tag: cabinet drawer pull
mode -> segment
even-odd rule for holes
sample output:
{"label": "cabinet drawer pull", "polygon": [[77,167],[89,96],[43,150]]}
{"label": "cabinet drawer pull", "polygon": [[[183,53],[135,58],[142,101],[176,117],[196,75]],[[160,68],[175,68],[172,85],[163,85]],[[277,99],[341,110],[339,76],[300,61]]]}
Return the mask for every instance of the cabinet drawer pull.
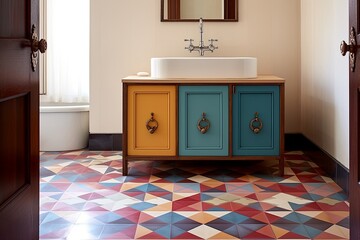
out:
{"label": "cabinet drawer pull", "polygon": [[263,126],[262,120],[258,117],[258,112],[255,112],[255,116],[250,122],[249,126],[251,130],[252,130],[254,134],[257,134],[262,130]]}
{"label": "cabinet drawer pull", "polygon": [[151,112],[151,117],[148,121],[147,119],[146,126],[146,127],[149,133],[152,134],[156,131],[158,127],[158,123],[157,120],[154,119],[154,114],[155,113]]}
{"label": "cabinet drawer pull", "polygon": [[197,127],[201,134],[205,134],[209,129],[210,128],[210,124],[209,120],[205,117],[206,115],[203,111],[202,116],[202,117],[198,122]]}

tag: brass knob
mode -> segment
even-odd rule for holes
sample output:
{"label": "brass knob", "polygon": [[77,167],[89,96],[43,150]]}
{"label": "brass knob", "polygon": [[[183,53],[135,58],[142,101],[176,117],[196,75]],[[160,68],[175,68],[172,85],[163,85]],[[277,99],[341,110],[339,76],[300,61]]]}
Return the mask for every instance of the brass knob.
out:
{"label": "brass knob", "polygon": [[255,112],[255,117],[250,121],[249,128],[254,132],[252,133],[256,134],[260,133],[263,127],[263,125],[262,120],[257,116],[259,115],[258,112]]}
{"label": "brass knob", "polygon": [[210,127],[210,123],[208,119],[207,120],[206,115],[203,111],[202,116],[202,118],[198,120],[197,127],[201,134],[205,134],[209,129]]}
{"label": "brass knob", "polygon": [[352,42],[349,46],[345,41],[342,41],[340,45],[340,51],[343,56],[345,56],[347,52],[349,52],[354,54],[358,51],[356,50],[360,47],[358,45],[354,45]]}
{"label": "brass knob", "polygon": [[342,41],[340,45],[340,51],[343,56],[345,56],[348,50],[349,52],[350,50],[350,46],[344,41]]}
{"label": "brass knob", "polygon": [[38,36],[36,32],[36,26],[34,25],[32,25],[32,31],[31,40],[30,44],[26,44],[26,46],[30,46],[31,48],[31,59],[32,67],[33,71],[35,71],[37,66],[38,60],[38,51],[40,51],[40,53],[45,53],[45,52],[47,49],[47,43],[45,39],[38,40]]}
{"label": "brass knob", "polygon": [[31,47],[33,54],[37,52],[38,51],[42,52],[40,53],[45,53],[47,49],[47,41],[44,39],[38,40],[38,35],[36,33],[36,28],[33,24],[33,30],[31,42]]}
{"label": "brass knob", "polygon": [[45,53],[47,49],[47,41],[45,39],[41,39],[40,41],[35,40],[34,42],[33,40],[33,44],[32,46],[33,52],[35,52],[39,50],[41,53]]}
{"label": "brass knob", "polygon": [[349,40],[349,44],[348,44],[344,41],[341,42],[340,47],[340,51],[343,56],[345,56],[347,52],[349,52],[350,68],[353,73],[355,71],[356,61],[356,57],[357,51],[360,46],[358,45],[357,44],[356,38],[357,36],[356,31],[354,27],[351,27],[350,32]]}
{"label": "brass knob", "polygon": [[158,123],[157,120],[154,119],[154,114],[155,113],[151,112],[151,117],[148,121],[147,119],[146,126],[146,127],[149,133],[152,134],[156,132],[154,131],[156,131],[158,127]]}

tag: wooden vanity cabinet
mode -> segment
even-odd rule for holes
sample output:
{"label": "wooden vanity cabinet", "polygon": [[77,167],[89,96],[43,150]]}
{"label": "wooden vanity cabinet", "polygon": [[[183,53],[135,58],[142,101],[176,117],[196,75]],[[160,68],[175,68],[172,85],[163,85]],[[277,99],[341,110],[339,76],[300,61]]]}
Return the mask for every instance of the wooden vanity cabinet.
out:
{"label": "wooden vanity cabinet", "polygon": [[128,161],[147,160],[155,161],[160,160],[202,160],[206,161],[217,160],[279,160],[279,175],[284,174],[284,79],[273,76],[260,76],[255,79],[155,79],[148,77],[129,77],[123,79],[123,175],[128,175]]}

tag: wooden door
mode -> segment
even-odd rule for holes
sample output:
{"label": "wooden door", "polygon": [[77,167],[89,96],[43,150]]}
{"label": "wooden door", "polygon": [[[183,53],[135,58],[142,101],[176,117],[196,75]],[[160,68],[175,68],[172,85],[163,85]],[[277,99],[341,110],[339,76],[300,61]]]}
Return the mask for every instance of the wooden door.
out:
{"label": "wooden door", "polygon": [[228,117],[229,113],[228,106],[229,102],[228,99],[228,86],[179,86],[179,156],[226,156],[229,154],[228,139]]}
{"label": "wooden door", "polygon": [[138,155],[145,156],[176,156],[176,128],[176,87],[164,85],[160,86],[138,85],[128,86],[128,127],[128,141],[127,155],[132,156]]}
{"label": "wooden door", "polygon": [[[345,47],[344,43],[341,47],[343,55],[345,55],[346,51],[350,51],[349,83],[350,107],[350,169],[349,190],[350,212],[350,239],[360,239],[360,230],[359,226],[360,220],[360,206],[359,202],[360,196],[360,142],[360,130],[359,126],[360,112],[360,59],[359,57],[360,51],[357,51],[357,57],[355,56],[356,48]],[[360,10],[359,12],[360,4],[360,0],[349,0],[349,26],[351,27],[350,34],[350,45],[356,45],[360,43]],[[356,59],[355,63],[352,59]]]}
{"label": "wooden door", "polygon": [[32,71],[31,56],[31,48],[32,24],[38,25],[38,0],[0,0],[0,152],[1,156],[0,161],[0,238],[6,240],[21,239],[32,240],[39,239],[39,114],[38,67],[36,72]]}
{"label": "wooden door", "polygon": [[238,156],[280,156],[280,90],[279,86],[260,86],[237,86],[233,98],[233,155]]}

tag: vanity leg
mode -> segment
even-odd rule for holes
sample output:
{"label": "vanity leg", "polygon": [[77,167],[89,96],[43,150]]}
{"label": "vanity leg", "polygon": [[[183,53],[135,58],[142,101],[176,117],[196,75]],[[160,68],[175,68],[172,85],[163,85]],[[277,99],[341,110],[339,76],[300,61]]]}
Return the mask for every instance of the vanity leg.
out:
{"label": "vanity leg", "polygon": [[282,177],[284,176],[285,160],[283,153],[280,157],[279,162],[279,176]]}
{"label": "vanity leg", "polygon": [[122,172],[123,176],[127,176],[128,174],[128,161],[126,157],[123,157],[122,168]]}

